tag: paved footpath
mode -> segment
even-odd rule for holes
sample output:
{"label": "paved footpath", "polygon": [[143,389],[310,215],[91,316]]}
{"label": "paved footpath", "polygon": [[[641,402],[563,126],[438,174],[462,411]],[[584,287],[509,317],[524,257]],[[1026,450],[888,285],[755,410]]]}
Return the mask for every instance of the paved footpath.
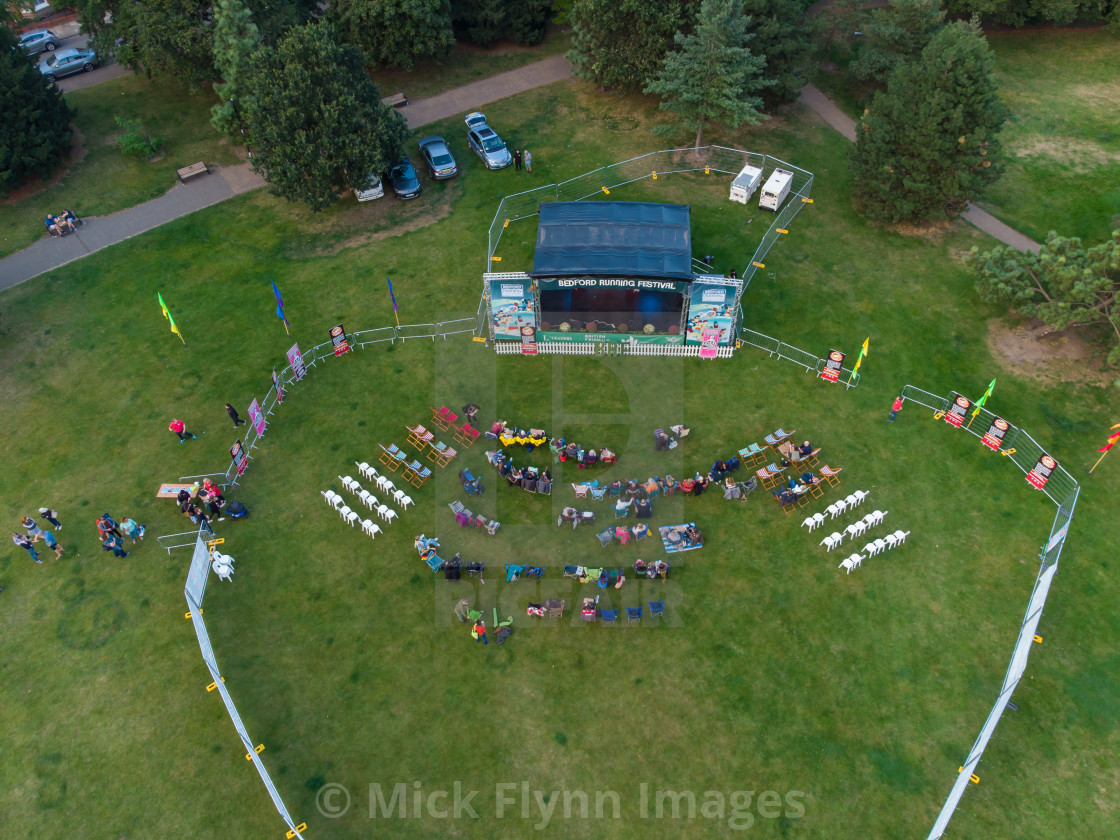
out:
{"label": "paved footpath", "polygon": [[[264,185],[263,179],[251,170],[249,163],[227,167],[212,167],[210,175],[197,176],[152,200],[105,217],[89,217],[78,231],[63,238],[44,236],[30,247],[0,260],[0,291],[178,218]],[[416,128],[527,90],[571,77],[570,65],[561,54],[427,99],[413,101],[401,110],[411,128]]]}
{"label": "paved footpath", "polygon": [[[1031,251],[1037,253],[1041,247],[1039,243],[1022,234],[973,204],[969,203],[961,218],[1003,243],[1023,252]],[[845,114],[815,86],[810,84],[802,88],[798,101],[818,114],[832,127],[853,143],[856,136],[856,121]]]}

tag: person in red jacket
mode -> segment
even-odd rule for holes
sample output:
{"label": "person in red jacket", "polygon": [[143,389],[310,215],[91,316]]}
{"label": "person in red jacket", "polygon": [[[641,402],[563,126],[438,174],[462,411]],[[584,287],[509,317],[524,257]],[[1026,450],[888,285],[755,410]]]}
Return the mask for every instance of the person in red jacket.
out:
{"label": "person in red jacket", "polygon": [[901,395],[897,397],[892,406],[891,413],[887,421],[894,421],[898,412],[902,409],[904,401],[903,397]]}
{"label": "person in red jacket", "polygon": [[479,619],[472,628],[472,636],[476,641],[481,641],[484,645],[488,644],[485,625],[483,621]]}
{"label": "person in red jacket", "polygon": [[197,436],[186,430],[185,425],[182,420],[172,419],[168,427],[170,431],[178,436],[180,444],[184,443],[188,439],[197,439]]}

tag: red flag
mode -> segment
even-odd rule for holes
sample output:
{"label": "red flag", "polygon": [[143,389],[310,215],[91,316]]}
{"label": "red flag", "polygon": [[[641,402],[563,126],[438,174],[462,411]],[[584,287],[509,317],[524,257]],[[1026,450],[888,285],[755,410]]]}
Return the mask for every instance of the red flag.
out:
{"label": "red flag", "polygon": [[1103,453],[1109,451],[1120,439],[1120,432],[1117,432],[1110,435],[1108,442],[1104,447],[1099,449],[1098,451]]}

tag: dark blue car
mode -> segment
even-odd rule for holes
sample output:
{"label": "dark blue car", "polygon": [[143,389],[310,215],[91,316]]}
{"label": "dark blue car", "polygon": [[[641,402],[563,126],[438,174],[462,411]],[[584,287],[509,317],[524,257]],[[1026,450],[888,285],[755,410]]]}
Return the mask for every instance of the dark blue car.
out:
{"label": "dark blue car", "polygon": [[411,199],[419,196],[421,192],[421,185],[419,179],[410,159],[406,156],[390,168],[389,178],[394,194],[400,199]]}

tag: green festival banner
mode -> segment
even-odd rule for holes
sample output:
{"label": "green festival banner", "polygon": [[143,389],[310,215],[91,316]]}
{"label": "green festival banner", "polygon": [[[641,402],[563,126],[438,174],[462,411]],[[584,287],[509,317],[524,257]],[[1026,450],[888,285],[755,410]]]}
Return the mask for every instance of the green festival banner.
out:
{"label": "green festival banner", "polygon": [[685,341],[683,335],[654,335],[619,333],[602,333],[538,331],[536,337],[538,342],[595,343],[635,343],[657,345],[683,345]]}

